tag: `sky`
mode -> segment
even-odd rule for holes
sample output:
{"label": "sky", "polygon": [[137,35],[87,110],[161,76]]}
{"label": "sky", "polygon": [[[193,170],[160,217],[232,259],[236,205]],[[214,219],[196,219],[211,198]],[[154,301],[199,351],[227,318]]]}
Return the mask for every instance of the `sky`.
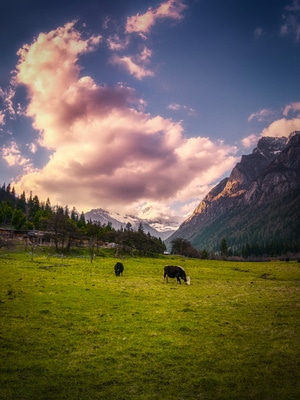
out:
{"label": "sky", "polygon": [[16,192],[37,195],[42,202],[50,199],[51,205],[74,207],[81,213],[97,208],[125,214],[187,218],[212,187],[229,174],[242,155],[251,153],[261,136],[282,137],[300,129],[300,0],[83,0],[55,0],[39,2],[28,0],[6,0],[0,6],[0,184],[13,185]]}

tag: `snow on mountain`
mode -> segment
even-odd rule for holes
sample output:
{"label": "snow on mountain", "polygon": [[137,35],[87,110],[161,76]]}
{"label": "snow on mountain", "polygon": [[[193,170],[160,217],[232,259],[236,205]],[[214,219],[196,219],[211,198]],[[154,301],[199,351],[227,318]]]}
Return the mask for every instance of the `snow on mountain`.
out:
{"label": "snow on mountain", "polygon": [[112,212],[99,208],[97,208],[85,213],[85,218],[88,222],[88,220],[99,222],[102,224],[106,224],[110,223],[113,228],[119,230],[117,229],[126,228],[127,223],[131,224],[131,228],[134,230],[138,229],[140,224],[142,224],[145,233],[150,233],[151,236],[159,237],[163,240],[167,239],[171,234],[177,230],[179,226],[182,221],[179,217],[172,220],[162,215],[153,219],[147,218],[147,216],[150,217],[151,213],[151,208],[143,210],[142,214],[143,218],[138,217],[133,215],[122,215],[118,213]]}

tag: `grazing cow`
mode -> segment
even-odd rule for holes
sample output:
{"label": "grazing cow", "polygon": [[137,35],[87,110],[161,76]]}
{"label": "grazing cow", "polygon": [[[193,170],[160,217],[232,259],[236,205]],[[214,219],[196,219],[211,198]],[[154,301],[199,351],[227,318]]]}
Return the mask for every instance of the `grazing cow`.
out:
{"label": "grazing cow", "polygon": [[190,279],[186,274],[185,269],[180,266],[172,266],[168,265],[164,267],[164,279],[167,283],[168,281],[168,277],[171,278],[176,278],[178,283],[181,284],[181,278],[188,286],[190,283]]}
{"label": "grazing cow", "polygon": [[114,267],[115,275],[118,276],[123,275],[124,267],[122,263],[121,262],[117,262]]}

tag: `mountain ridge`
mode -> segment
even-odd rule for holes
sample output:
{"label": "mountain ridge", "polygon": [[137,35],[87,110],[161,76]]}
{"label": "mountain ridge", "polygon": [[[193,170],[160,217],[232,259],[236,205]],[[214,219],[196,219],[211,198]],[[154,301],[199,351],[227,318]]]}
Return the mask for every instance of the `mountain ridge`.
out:
{"label": "mountain ridge", "polygon": [[[166,241],[169,248],[173,239],[180,238],[187,240],[198,249],[207,247],[216,252],[223,235],[234,249],[246,242],[284,240],[299,240],[300,229],[298,221],[290,215],[289,208],[293,207],[295,215],[299,217],[300,212],[298,204],[300,201],[299,193],[300,185],[300,131],[294,131],[286,138],[274,138],[264,137],[259,140],[256,147],[251,154],[242,156],[241,160],[233,169],[229,177],[222,180],[207,194],[194,211]],[[280,209],[284,209],[287,214],[290,227],[285,227],[285,231],[282,235],[279,228],[280,222],[286,222],[284,218],[280,216]],[[260,212],[268,228],[263,229],[263,222],[258,219],[256,213]],[[268,214],[277,222],[276,229],[270,220]],[[277,215],[273,208],[275,204],[278,209]],[[295,199],[299,199],[299,202],[295,203]],[[272,229],[276,231],[272,233]]]}
{"label": "mountain ridge", "polygon": [[132,229],[137,231],[141,223],[145,233],[148,233],[152,236],[165,240],[173,233],[177,230],[180,224],[177,219],[173,220],[161,218],[149,219],[150,218],[145,219],[137,217],[133,215],[122,215],[118,213],[113,213],[108,211],[101,208],[97,208],[85,213],[85,219],[90,220],[94,222],[98,222],[102,224],[110,224],[113,228],[118,230],[126,227],[128,223],[130,224]]}

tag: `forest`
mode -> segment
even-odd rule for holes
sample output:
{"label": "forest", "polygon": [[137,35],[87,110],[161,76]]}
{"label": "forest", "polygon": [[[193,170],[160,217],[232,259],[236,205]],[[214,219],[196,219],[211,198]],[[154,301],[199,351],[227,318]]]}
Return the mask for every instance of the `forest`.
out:
{"label": "forest", "polygon": [[[79,213],[74,206],[70,211],[68,206],[63,207],[59,205],[52,206],[49,198],[45,201],[40,201],[37,195],[30,193],[27,198],[25,192],[20,195],[16,194],[13,186],[3,184],[0,190],[0,247],[12,245],[13,240],[8,240],[3,233],[8,230],[28,234],[32,245],[37,245],[37,238],[34,234],[35,231],[43,232],[43,244],[53,245],[56,252],[65,253],[82,248],[88,248],[92,258],[95,251],[106,244],[116,245],[116,255],[123,254],[146,256],[153,256],[164,253],[167,249],[166,245],[162,240],[145,232],[141,223],[136,232],[130,223],[117,230],[109,223],[105,224],[96,221],[86,220],[83,212]],[[255,259],[269,257],[288,257],[299,258],[299,235],[295,234],[292,238],[283,240],[284,230],[283,225],[277,235],[278,239],[263,240],[263,233],[259,238],[257,227],[255,241],[249,233],[251,229],[251,218],[249,217],[246,231],[241,232],[241,223],[237,228],[234,224],[235,219],[232,215],[230,220],[224,221],[218,227],[213,225],[210,229],[217,229],[217,234],[207,235],[211,238],[215,237],[214,242],[208,242],[203,238],[199,237],[196,244],[182,238],[178,238],[171,241],[171,253],[191,258],[210,259],[231,259],[238,258],[247,259],[251,258]],[[290,224],[297,223],[294,218],[289,218]],[[267,218],[263,218],[264,222],[262,226],[265,228]],[[276,218],[272,218],[269,223],[274,222]],[[262,215],[267,210],[260,210]]]}
{"label": "forest", "polygon": [[27,198],[25,192],[18,196],[12,186],[3,184],[0,190],[0,226],[2,233],[0,236],[0,247],[11,246],[13,242],[3,234],[9,231],[22,233],[29,238],[30,244],[38,244],[38,239],[34,232],[38,231],[43,233],[43,243],[53,244],[56,252],[65,253],[85,247],[89,248],[92,257],[97,249],[107,243],[116,245],[116,252],[134,255],[145,256],[152,256],[156,254],[161,254],[167,249],[162,240],[145,232],[141,223],[137,231],[134,231],[130,223],[119,230],[114,229],[110,223],[104,224],[90,220],[86,221],[85,217],[83,212],[79,213],[74,206],[70,211],[68,206],[63,207],[58,205],[52,206],[48,197],[46,201],[41,201],[38,196],[31,193]]}

